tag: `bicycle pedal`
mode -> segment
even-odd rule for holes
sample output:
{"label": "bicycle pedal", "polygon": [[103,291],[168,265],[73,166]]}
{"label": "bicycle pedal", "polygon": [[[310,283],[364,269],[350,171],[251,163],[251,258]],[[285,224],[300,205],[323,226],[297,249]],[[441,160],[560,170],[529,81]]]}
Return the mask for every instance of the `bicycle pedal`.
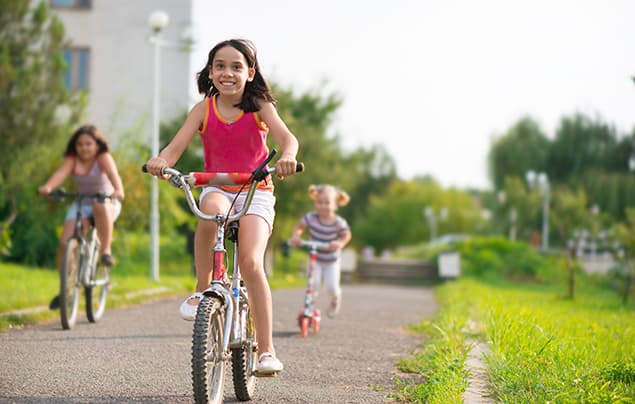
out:
{"label": "bicycle pedal", "polygon": [[257,377],[275,377],[277,376],[279,372],[260,372],[256,370],[255,372],[254,370],[254,376]]}

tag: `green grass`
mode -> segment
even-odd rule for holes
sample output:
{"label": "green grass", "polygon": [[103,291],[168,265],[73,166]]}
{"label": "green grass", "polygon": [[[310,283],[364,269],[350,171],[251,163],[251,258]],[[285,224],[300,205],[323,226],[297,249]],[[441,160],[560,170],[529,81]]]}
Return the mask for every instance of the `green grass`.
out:
{"label": "green grass", "polygon": [[467,384],[467,375],[463,364],[471,338],[479,338],[489,343],[491,350],[486,359],[490,374],[492,391],[499,403],[635,403],[635,317],[632,309],[622,306],[619,298],[614,292],[582,285],[578,288],[575,300],[564,299],[560,290],[543,285],[511,283],[502,281],[485,283],[472,279],[447,283],[437,289],[437,297],[440,307],[437,317],[432,321],[426,321],[412,327],[423,334],[423,350],[400,362],[400,370],[416,374],[421,381],[409,382],[404,379],[396,384],[400,391],[397,397],[406,401],[432,403],[461,402],[461,395]]}
{"label": "green grass", "polygon": [[[113,254],[117,261],[111,273],[113,287],[108,296],[107,308],[123,307],[142,303],[152,298],[186,295],[195,289],[195,281],[192,268],[192,257],[186,253],[184,237],[161,237],[159,281],[151,280],[149,258],[149,236],[145,234],[119,234],[114,246]],[[0,262],[0,331],[13,327],[19,327],[40,322],[59,321],[59,311],[48,311],[48,304],[59,288],[59,279],[57,271],[53,268],[40,268]],[[279,266],[269,281],[271,289],[305,286],[305,280],[302,273],[297,270],[301,267],[303,256],[294,253],[287,261],[278,257]],[[18,310],[32,310],[21,314],[9,314]]]}

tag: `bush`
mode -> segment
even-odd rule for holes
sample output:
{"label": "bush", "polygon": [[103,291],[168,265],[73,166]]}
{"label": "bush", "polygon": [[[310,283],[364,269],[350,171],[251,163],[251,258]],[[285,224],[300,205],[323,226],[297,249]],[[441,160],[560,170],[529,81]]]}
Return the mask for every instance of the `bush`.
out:
{"label": "bush", "polygon": [[555,259],[543,256],[527,243],[509,241],[500,237],[476,237],[456,245],[457,249],[461,255],[462,272],[467,275],[489,278],[505,278],[515,280],[544,281],[551,279],[557,274],[559,265]]}

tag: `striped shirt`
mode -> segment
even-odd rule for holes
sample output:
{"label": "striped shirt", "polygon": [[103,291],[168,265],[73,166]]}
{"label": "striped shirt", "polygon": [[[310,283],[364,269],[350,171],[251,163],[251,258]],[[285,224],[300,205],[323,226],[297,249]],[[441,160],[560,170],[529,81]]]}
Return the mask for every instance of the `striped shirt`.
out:
{"label": "striped shirt", "polygon": [[[346,220],[337,215],[335,221],[331,224],[325,224],[320,221],[319,216],[316,212],[311,212],[304,215],[301,219],[301,223],[305,226],[308,231],[308,235],[311,240],[329,243],[336,240],[351,230]],[[317,259],[322,262],[333,262],[340,258],[341,250],[337,250],[335,251],[324,252],[318,251],[317,255]]]}

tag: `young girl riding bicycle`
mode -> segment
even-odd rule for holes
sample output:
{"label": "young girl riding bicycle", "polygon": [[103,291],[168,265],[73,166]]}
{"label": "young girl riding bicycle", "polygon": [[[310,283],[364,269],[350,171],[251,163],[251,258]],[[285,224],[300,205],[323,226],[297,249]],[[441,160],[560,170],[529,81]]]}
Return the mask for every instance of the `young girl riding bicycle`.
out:
{"label": "young girl riding bicycle", "polygon": [[[44,184],[38,188],[38,192],[43,195],[48,195],[71,175],[77,192],[82,193],[96,193],[100,192],[114,197],[101,202],[95,201],[87,201],[81,207],[74,203],[70,206],[66,216],[63,229],[59,240],[56,263],[61,271],[63,253],[67,240],[72,236],[75,226],[76,215],[77,209],[82,209],[83,217],[93,216],[100,241],[100,260],[103,265],[113,266],[113,259],[111,253],[111,247],[114,224],[121,210],[121,202],[124,198],[124,188],[116,164],[109,151],[109,144],[101,132],[93,125],[85,125],[77,129],[68,141],[65,152],[65,158],[62,164]],[[49,306],[52,310],[59,307],[59,296],[55,296]]]}
{"label": "young girl riding bicycle", "polygon": [[[296,173],[298,142],[277,113],[273,96],[260,70],[254,45],[247,40],[231,39],[219,43],[210,50],[205,66],[197,75],[198,90],[205,98],[192,108],[185,121],[172,140],[157,156],[149,159],[146,165],[149,173],[160,177],[162,167],[171,167],[176,163],[197,132],[201,136],[204,152],[204,168],[206,172],[252,172],[268,156],[266,138],[269,133],[281,150],[281,157],[276,161],[277,176],[281,179]],[[273,181],[269,178],[260,184],[248,212],[240,221],[239,243],[247,248],[240,248],[238,260],[252,307],[258,343],[259,362],[256,369],[259,374],[275,373],[283,370],[283,365],[276,357],[272,335],[272,304],[271,293],[264,271],[264,254],[273,225],[275,200]],[[195,262],[197,277],[196,291],[180,305],[180,315],[187,320],[194,320],[203,291],[211,284],[212,259],[209,253],[213,246],[217,228],[214,222],[199,220],[195,234]],[[206,187],[199,196],[201,210],[208,214],[226,214],[230,209],[239,210],[244,200],[244,194],[240,195],[237,204],[230,205],[239,191],[235,186]]]}
{"label": "young girl riding bicycle", "polygon": [[306,229],[311,240],[329,243],[326,251],[318,250],[316,264],[314,271],[312,290],[314,299],[317,299],[319,288],[323,281],[330,298],[330,303],[326,314],[332,318],[338,313],[341,305],[341,289],[340,285],[341,267],[341,251],[351,238],[351,234],[348,222],[336,213],[339,206],[345,206],[351,200],[347,193],[332,185],[311,185],[308,190],[310,198],[314,201],[315,210],[304,215],[294,229],[293,235],[289,241],[292,246],[300,247],[300,237]]}

